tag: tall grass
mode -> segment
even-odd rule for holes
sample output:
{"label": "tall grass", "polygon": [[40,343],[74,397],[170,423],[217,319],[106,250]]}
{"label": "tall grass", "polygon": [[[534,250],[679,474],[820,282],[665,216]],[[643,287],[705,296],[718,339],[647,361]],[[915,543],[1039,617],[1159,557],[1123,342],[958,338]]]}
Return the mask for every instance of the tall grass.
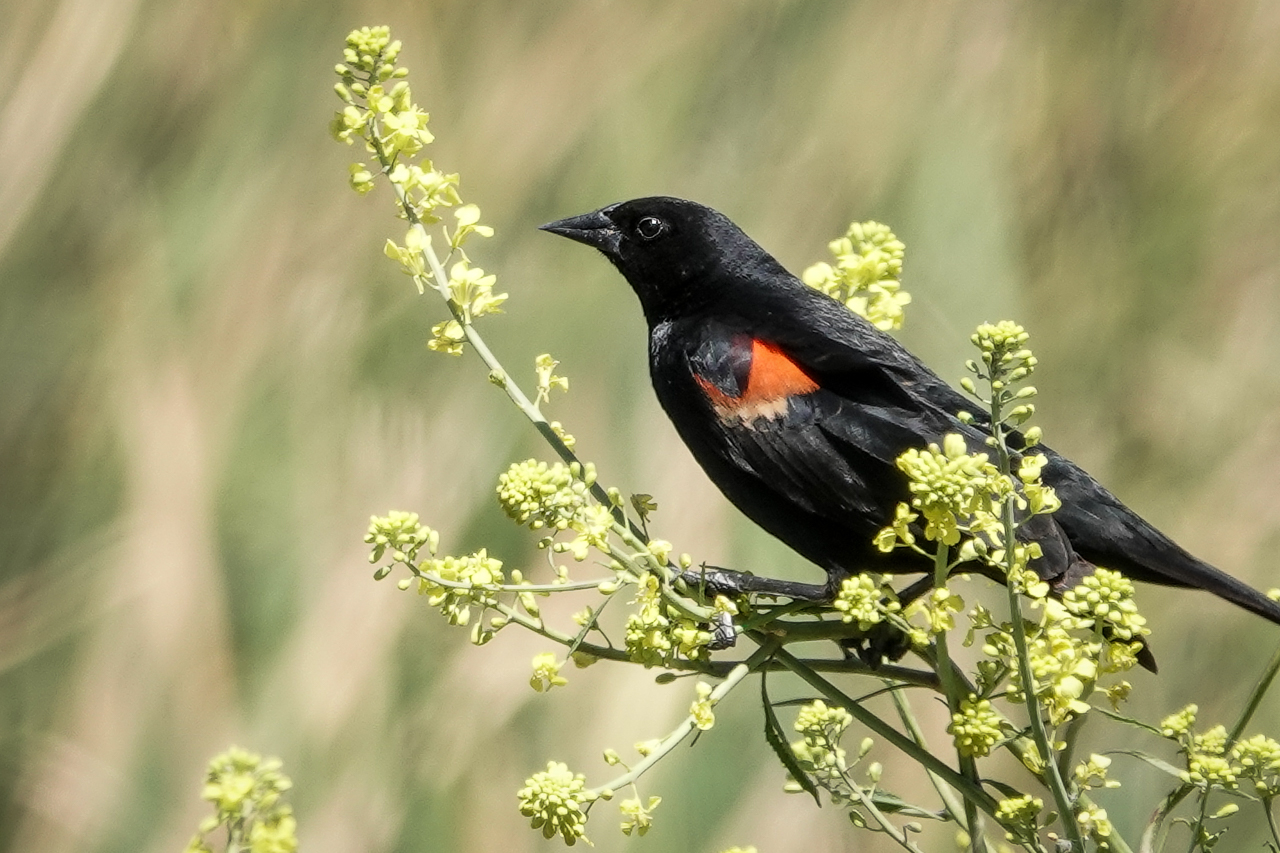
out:
{"label": "tall grass", "polygon": [[[1280,522],[1280,7],[1242,1],[1058,5],[793,2],[383,2],[330,4],[67,0],[48,6],[9,1],[0,46],[0,322],[0,847],[18,852],[179,850],[202,814],[198,784],[205,759],[231,741],[284,757],[308,851],[542,849],[514,808],[518,782],[552,756],[589,770],[603,745],[624,746],[660,733],[688,700],[636,673],[591,669],[546,698],[525,687],[533,643],[506,636],[479,654],[408,598],[370,580],[359,538],[370,513],[415,508],[459,550],[488,543],[514,566],[538,559],[529,541],[502,521],[491,497],[493,476],[537,442],[472,365],[424,350],[431,314],[379,250],[396,226],[387,203],[357,198],[345,188],[346,154],[327,139],[332,66],[351,27],[388,22],[404,40],[418,98],[432,110],[438,163],[460,173],[498,232],[479,263],[499,273],[513,301],[485,333],[514,365],[550,349],[575,384],[555,411],[613,483],[658,496],[660,534],[701,559],[814,579],[817,571],[750,527],[713,491],[663,420],[647,391],[641,322],[628,290],[602,260],[534,231],[535,224],[636,194],[682,194],[724,209],[794,270],[824,254],[825,242],[853,218],[888,221],[908,245],[906,284],[915,296],[903,338],[945,376],[956,379],[971,326],[1011,315],[1034,334],[1046,436],[1191,549],[1260,587],[1276,585]],[[849,849],[845,823],[781,792],[782,772],[754,741],[759,715],[745,699],[721,710],[718,727],[656,785],[665,798],[654,832],[638,843],[595,829],[600,847],[702,850],[749,841],[770,852]],[[1198,700],[1204,719],[1225,718],[1277,641],[1276,629],[1203,595],[1143,589],[1162,675],[1137,682],[1138,706],[1151,717]],[[1133,786],[1107,805],[1122,827],[1141,821],[1153,803]],[[1277,729],[1274,701],[1258,721]]]}

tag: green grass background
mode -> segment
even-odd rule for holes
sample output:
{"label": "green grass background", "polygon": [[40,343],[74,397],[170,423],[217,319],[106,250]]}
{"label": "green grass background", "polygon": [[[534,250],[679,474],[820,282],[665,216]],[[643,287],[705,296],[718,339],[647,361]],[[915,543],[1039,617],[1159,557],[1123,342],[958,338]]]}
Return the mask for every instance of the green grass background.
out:
{"label": "green grass background", "polygon": [[[660,687],[643,671],[597,666],[547,697],[527,688],[529,658],[546,646],[513,630],[479,651],[414,598],[371,580],[360,538],[370,513],[417,509],[454,553],[487,545],[512,566],[538,566],[532,539],[500,517],[491,484],[508,462],[543,451],[473,359],[449,359],[426,351],[427,328],[445,316],[381,256],[383,239],[401,234],[386,192],[360,199],[345,187],[350,150],[329,140],[333,74],[347,30],[390,23],[438,139],[431,154],[499,231],[473,254],[512,296],[507,315],[485,321],[488,340],[519,376],[543,350],[556,354],[574,386],[551,407],[612,485],[658,496],[655,532],[703,560],[816,580],[817,571],[750,527],[708,484],[650,399],[639,310],[621,279],[593,252],[535,231],[536,224],[632,196],[669,192],[723,209],[795,271],[818,258],[850,219],[886,220],[908,245],[905,284],[915,297],[902,338],[945,377],[957,380],[973,325],[1012,316],[1033,332],[1045,436],[1193,551],[1263,588],[1280,583],[1280,6],[1243,0],[1071,4],[564,0],[309,3],[211,0],[6,0],[0,37],[0,458],[0,849],[23,852],[180,850],[204,812],[199,783],[207,757],[232,742],[285,759],[306,851],[544,850],[515,809],[515,788],[553,757],[604,781],[599,751],[663,734],[689,704],[689,684]],[[851,833],[839,812],[781,792],[783,774],[762,743],[752,689],[721,706],[718,725],[644,784],[665,799],[647,839],[624,840],[607,805],[590,827],[600,850],[706,851],[753,842],[764,852],[890,849]],[[1227,722],[1280,637],[1277,628],[1201,594],[1142,589],[1162,675],[1137,674],[1134,710],[1153,719],[1196,700],[1205,720]],[[1117,758],[1129,786],[1104,800],[1130,839],[1165,787],[1153,772]],[[1258,849],[1258,815],[1242,816],[1228,847]],[[882,746],[888,781],[914,791],[913,771]],[[1139,746],[1140,739],[1095,721],[1097,741]],[[1257,725],[1280,736],[1276,701],[1266,702]],[[935,737],[941,714],[923,700]]]}

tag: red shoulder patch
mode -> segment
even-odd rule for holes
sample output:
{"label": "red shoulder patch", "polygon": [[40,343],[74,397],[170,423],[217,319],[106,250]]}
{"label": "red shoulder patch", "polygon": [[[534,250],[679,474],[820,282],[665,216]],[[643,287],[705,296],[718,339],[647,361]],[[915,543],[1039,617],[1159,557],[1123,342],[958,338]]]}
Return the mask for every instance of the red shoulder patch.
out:
{"label": "red shoulder patch", "polygon": [[818,389],[818,384],[798,365],[773,344],[755,338],[752,343],[752,356],[746,393],[740,398],[745,402],[758,399],[768,400],[810,393]]}
{"label": "red shoulder patch", "polygon": [[819,388],[818,383],[775,345],[759,339],[752,339],[751,344],[751,357],[745,390],[737,397],[726,394],[710,382],[699,376],[694,376],[722,420],[738,420],[748,424],[761,417],[776,417],[785,413],[787,401],[791,397],[811,393]]}

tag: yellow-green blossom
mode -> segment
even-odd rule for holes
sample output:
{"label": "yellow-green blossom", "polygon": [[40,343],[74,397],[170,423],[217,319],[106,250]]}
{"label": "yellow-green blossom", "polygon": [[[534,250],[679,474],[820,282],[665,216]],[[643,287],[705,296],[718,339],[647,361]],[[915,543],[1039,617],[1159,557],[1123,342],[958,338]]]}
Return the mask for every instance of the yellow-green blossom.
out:
{"label": "yellow-green blossom", "polygon": [[877,535],[874,541],[878,550],[887,553],[899,546],[909,547],[915,544],[915,537],[909,526],[919,517],[906,503],[899,503],[895,508],[895,516],[892,524],[882,529]]}
{"label": "yellow-green blossom", "polygon": [[919,511],[926,521],[925,537],[952,546],[960,542],[961,526],[967,526],[971,517],[980,512],[990,515],[991,500],[1009,492],[1009,484],[984,453],[971,454],[963,437],[957,434],[947,434],[941,448],[933,443],[923,450],[911,448],[898,457],[896,466],[907,475],[912,507]]}
{"label": "yellow-green blossom", "polygon": [[275,758],[263,760],[259,755],[232,746],[228,751],[213,758],[209,765],[202,797],[214,805],[216,815],[202,822],[199,834],[194,837],[188,846],[189,851],[202,853],[210,848],[204,837],[224,824],[227,828],[229,843],[252,853],[293,853],[297,850],[296,823],[290,807],[281,800],[282,794],[291,788],[291,782],[281,771],[281,762]]}
{"label": "yellow-green blossom", "polygon": [[878,328],[886,331],[901,328],[904,316],[903,307],[911,301],[910,295],[901,289],[900,278],[905,247],[885,225],[875,222],[852,223],[845,236],[830,243],[829,248],[835,258],[835,266],[822,262],[809,266],[801,276],[806,284],[841,301],[851,310],[867,319]]}
{"label": "yellow-green blossom", "polygon": [[1079,810],[1076,815],[1076,821],[1082,831],[1092,836],[1099,846],[1104,846],[1111,834],[1112,828],[1106,810],[1095,805],[1091,805]]}
{"label": "yellow-green blossom", "polygon": [[555,375],[554,370],[561,363],[548,354],[544,353],[535,358],[535,370],[537,378],[536,387],[536,403],[543,403],[549,400],[551,390],[557,388],[566,393],[570,387],[568,378]]}
{"label": "yellow-green blossom", "polygon": [[1107,773],[1112,761],[1109,757],[1095,753],[1090,755],[1089,760],[1078,764],[1073,772],[1076,785],[1085,791],[1094,788],[1118,788],[1121,783],[1117,780],[1108,779]]}
{"label": "yellow-green blossom", "polygon": [[567,685],[567,679],[559,674],[564,662],[557,660],[557,656],[550,652],[537,654],[533,659],[532,664],[533,673],[530,679],[530,684],[536,692],[545,692],[557,686]]}
{"label": "yellow-green blossom", "polygon": [[559,835],[568,846],[573,846],[579,839],[589,842],[585,835],[586,816],[580,807],[590,799],[585,788],[584,774],[573,774],[564,763],[548,762],[547,770],[533,775],[518,793],[520,813],[531,819],[532,828],[540,830],[546,839]]}
{"label": "yellow-green blossom", "polygon": [[1200,786],[1211,787],[1234,788],[1240,768],[1236,767],[1225,755],[1210,753],[1190,753],[1188,757],[1188,769],[1181,774],[1184,782]]}
{"label": "yellow-green blossom", "polygon": [[[431,606],[440,608],[450,624],[462,626],[469,624],[472,604],[487,608],[496,604],[497,587],[505,581],[500,560],[488,556],[485,548],[477,552],[461,557],[447,556],[422,562],[418,569],[424,574],[419,580],[419,594],[426,596]],[[437,579],[453,584],[466,585],[461,587],[436,583]]]}
{"label": "yellow-green blossom", "polygon": [[248,832],[248,853],[294,853],[298,850],[297,823],[287,805],[278,813],[269,818],[255,822]]}
{"label": "yellow-green blossom", "polygon": [[1119,573],[1098,567],[1094,573],[1082,579],[1079,584],[1064,593],[1062,600],[1068,611],[1080,619],[1088,620],[1089,624],[1081,627],[1095,626],[1100,630],[1105,627],[1109,635],[1122,640],[1129,640],[1150,634],[1145,618],[1138,613],[1133,597],[1135,590],[1132,582]]}
{"label": "yellow-green blossom", "polygon": [[1029,339],[1029,335],[1022,326],[1012,321],[1005,320],[995,324],[986,323],[979,325],[970,340],[979,349],[983,363],[989,376],[999,382],[1011,383],[1024,379],[1032,373],[1038,362],[1025,345]]}
{"label": "yellow-green blossom", "polygon": [[[848,786],[843,777],[847,769],[846,752],[839,744],[842,734],[852,722],[852,716],[844,708],[826,705],[821,699],[802,706],[793,727],[803,738],[790,744],[801,768],[835,796]],[[865,741],[858,757],[863,757],[870,748],[870,744]]]}
{"label": "yellow-green blossom", "polygon": [[713,727],[715,720],[713,708],[716,703],[711,696],[713,689],[709,684],[699,681],[696,685],[697,697],[690,707],[690,714],[694,721],[694,725],[701,730],[708,730]]}
{"label": "yellow-green blossom", "polygon": [[1038,818],[1043,808],[1043,800],[1028,794],[999,800],[994,817],[1006,828],[1008,840],[1034,836],[1038,828]]}
{"label": "yellow-green blossom", "polygon": [[638,798],[626,799],[619,804],[619,808],[625,818],[621,823],[622,832],[630,837],[633,832],[637,835],[644,836],[652,825],[652,812],[661,803],[661,797],[651,796],[646,804],[642,803]]}
{"label": "yellow-green blossom", "polygon": [[637,742],[633,747],[640,756],[645,757],[650,755],[661,746],[662,741],[658,739],[651,739],[647,741]]}
{"label": "yellow-green blossom", "polygon": [[450,239],[450,247],[458,251],[471,234],[477,234],[483,237],[491,237],[494,233],[494,228],[479,223],[481,214],[478,206],[474,204],[466,204],[457,208],[454,212],[456,223],[456,228]]}
{"label": "yellow-green blossom", "polygon": [[589,484],[585,479],[574,477],[569,467],[560,462],[549,464],[533,459],[514,463],[499,478],[497,492],[501,506],[510,518],[535,530],[546,527],[556,530],[565,530],[578,518],[590,503]]}
{"label": "yellow-green blossom", "polygon": [[915,621],[918,616],[923,617],[924,623],[922,630],[927,634],[937,635],[955,629],[955,614],[962,612],[965,605],[963,599],[945,586],[934,589],[908,606],[904,614],[908,620]]}
{"label": "yellow-green blossom", "polygon": [[446,289],[448,297],[462,315],[463,322],[468,323],[479,317],[500,311],[502,305],[508,298],[508,294],[492,292],[496,281],[496,275],[486,275],[482,269],[472,266],[465,259],[457,262],[451,267]]}
{"label": "yellow-green blossom", "polygon": [[386,517],[372,516],[364,541],[372,546],[369,561],[374,564],[389,552],[393,562],[411,564],[416,561],[419,550],[425,545],[430,553],[434,553],[439,543],[439,534],[421,524],[417,513],[392,510]]}
{"label": "yellow-green blossom", "polygon": [[890,614],[900,611],[900,604],[891,597],[894,592],[887,586],[893,576],[882,576],[878,579],[870,574],[863,573],[844,580],[831,606],[839,613],[842,620],[847,623],[857,622],[860,631],[866,631],[882,621]]}
{"label": "yellow-green blossom", "polygon": [[1020,461],[1017,473],[1022,485],[1020,494],[1026,501],[1028,511],[1032,514],[1045,514],[1057,511],[1062,504],[1052,487],[1045,485],[1041,480],[1042,469],[1047,463],[1047,456],[1038,453],[1023,456]]}
{"label": "yellow-green blossom", "polygon": [[661,666],[680,658],[692,660],[706,658],[707,648],[714,636],[707,628],[670,608],[663,597],[659,580],[655,575],[647,574],[637,584],[636,598],[632,602],[635,607],[628,617],[625,629],[625,646],[631,659],[646,666]]}
{"label": "yellow-green blossom", "polygon": [[[1057,726],[1080,714],[1087,712],[1090,706],[1082,698],[1098,676],[1097,660],[1101,644],[1076,637],[1059,625],[1051,624],[1044,627],[1038,635],[1029,639],[1028,648],[1032,671],[1037,683],[1036,696],[1047,711],[1051,725]],[[1015,675],[1012,681],[1015,691],[1022,691]]]}
{"label": "yellow-green blossom", "polygon": [[1162,735],[1167,738],[1179,740],[1188,736],[1198,714],[1198,705],[1190,704],[1179,711],[1164,718],[1159,725]]}
{"label": "yellow-green blossom", "polygon": [[433,337],[427,344],[428,349],[450,355],[461,355],[465,338],[465,332],[461,324],[451,319],[434,325],[431,330]]}
{"label": "yellow-green blossom", "polygon": [[1232,749],[1232,756],[1238,764],[1239,775],[1254,780],[1257,793],[1264,797],[1274,797],[1280,794],[1280,743],[1264,735],[1260,734],[1238,742]]}
{"label": "yellow-green blossom", "polygon": [[1003,739],[1005,722],[999,713],[994,710],[990,701],[972,696],[962,700],[958,711],[952,715],[952,720],[947,730],[953,737],[957,751],[964,756],[982,757],[988,755],[993,747]]}
{"label": "yellow-green blossom", "polygon": [[1216,755],[1225,754],[1227,742],[1227,733],[1225,727],[1219,724],[1203,733],[1195,735],[1192,740],[1192,750],[1200,753]]}

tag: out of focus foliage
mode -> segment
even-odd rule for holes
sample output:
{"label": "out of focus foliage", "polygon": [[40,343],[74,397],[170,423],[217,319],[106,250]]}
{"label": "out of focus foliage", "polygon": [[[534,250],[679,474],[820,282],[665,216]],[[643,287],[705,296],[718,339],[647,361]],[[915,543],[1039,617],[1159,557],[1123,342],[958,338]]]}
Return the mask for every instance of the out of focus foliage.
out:
{"label": "out of focus foliage", "polygon": [[[687,690],[656,703],[646,679],[591,668],[543,698],[525,687],[535,645],[501,638],[478,659],[465,641],[366,577],[359,539],[371,507],[411,506],[459,537],[458,552],[492,542],[509,564],[538,558],[492,505],[488,485],[506,463],[530,455],[535,438],[464,365],[426,351],[422,308],[378,251],[394,220],[380,221],[343,183],[343,155],[320,130],[333,107],[324,85],[334,47],[354,25],[385,20],[407,38],[418,100],[432,107],[438,159],[467,176],[466,195],[497,229],[484,261],[522,305],[521,322],[495,325],[490,339],[526,362],[550,348],[575,384],[561,412],[592,459],[662,500],[662,535],[714,562],[813,579],[818,573],[741,521],[705,481],[649,400],[640,320],[631,296],[602,261],[532,230],[535,224],[621,198],[666,191],[722,208],[798,273],[849,220],[886,220],[912,249],[910,346],[954,381],[969,331],[980,321],[1015,315],[1036,335],[1042,424],[1055,444],[1194,551],[1258,586],[1271,585],[1280,533],[1280,427],[1280,8],[1241,1],[971,7],[918,3],[445,2],[349,5],[67,0],[7,6],[0,61],[10,79],[0,104],[0,680],[0,850],[180,850],[206,808],[196,794],[207,758],[232,740],[285,758],[305,850],[535,849],[540,843],[508,799],[559,731],[600,731],[590,742],[640,738],[688,712]],[[760,724],[751,703],[722,703],[691,774],[663,781],[663,819],[641,843],[697,851],[749,840],[764,851],[841,849],[846,825],[778,792],[775,759],[723,733]],[[1183,705],[1191,689],[1233,708],[1276,639],[1273,628],[1199,595],[1141,589],[1163,673],[1140,691],[1149,718]],[[1126,830],[1144,819],[1119,798],[1106,803],[1110,820]],[[1258,847],[1243,818],[1227,844]],[[1230,718],[1202,703],[1201,719]]]}

